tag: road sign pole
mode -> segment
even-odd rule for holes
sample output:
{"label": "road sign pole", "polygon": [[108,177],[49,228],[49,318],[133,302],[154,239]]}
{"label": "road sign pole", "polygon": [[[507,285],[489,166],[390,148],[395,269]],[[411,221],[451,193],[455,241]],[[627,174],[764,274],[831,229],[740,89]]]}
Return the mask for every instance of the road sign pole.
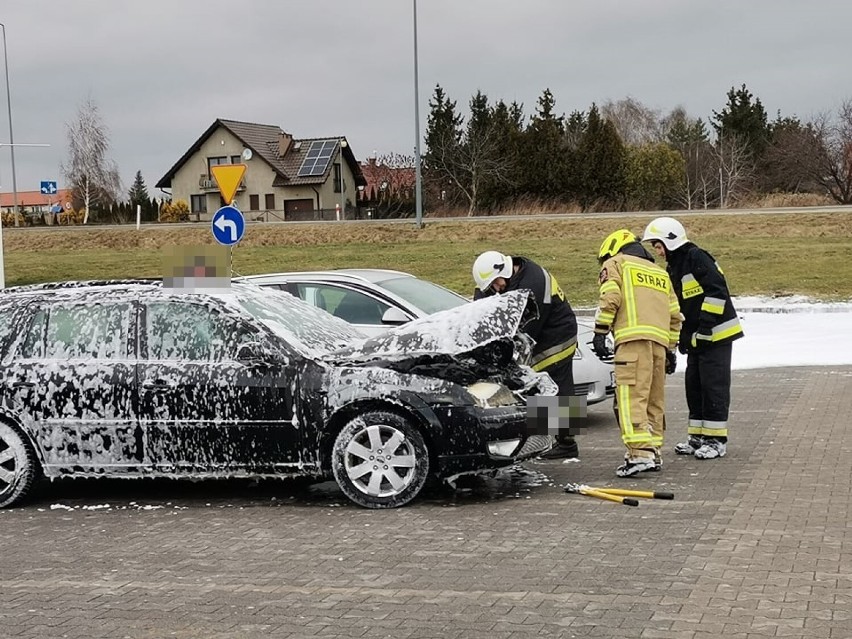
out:
{"label": "road sign pole", "polygon": [[0,219],[0,288],[5,288],[4,256],[3,247],[3,228],[2,219]]}

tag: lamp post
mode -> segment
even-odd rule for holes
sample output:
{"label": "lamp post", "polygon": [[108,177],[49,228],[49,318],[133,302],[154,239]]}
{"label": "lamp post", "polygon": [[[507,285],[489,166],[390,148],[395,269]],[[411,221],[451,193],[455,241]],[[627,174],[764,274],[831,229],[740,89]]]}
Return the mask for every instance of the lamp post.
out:
{"label": "lamp post", "polygon": [[420,145],[419,102],[418,60],[417,43],[417,0],[413,0],[414,32],[414,86],[415,108],[415,126],[416,130],[415,143],[415,169],[416,181],[415,192],[416,224],[417,228],[422,228],[422,183],[421,168]]}
{"label": "lamp post", "polygon": [[12,180],[13,188],[13,209],[15,226],[18,226],[17,210],[18,206],[16,180],[14,145],[11,108],[10,90],[6,38],[5,24],[0,23],[0,28],[2,28],[5,72],[5,79],[9,128],[9,142],[11,157]]}
{"label": "lamp post", "polygon": [[344,168],[345,164],[344,155],[344,150],[347,145],[346,139],[341,138],[340,141],[340,205],[341,219],[346,220],[345,205],[345,191]]}

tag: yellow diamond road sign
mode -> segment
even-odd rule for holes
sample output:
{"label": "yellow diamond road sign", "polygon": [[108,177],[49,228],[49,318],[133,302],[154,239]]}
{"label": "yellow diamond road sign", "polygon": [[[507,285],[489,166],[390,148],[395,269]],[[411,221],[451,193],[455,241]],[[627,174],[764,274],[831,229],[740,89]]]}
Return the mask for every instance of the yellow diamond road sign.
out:
{"label": "yellow diamond road sign", "polygon": [[247,168],[246,164],[234,164],[230,165],[215,165],[210,167],[223,199],[229,206],[233,201],[234,197]]}

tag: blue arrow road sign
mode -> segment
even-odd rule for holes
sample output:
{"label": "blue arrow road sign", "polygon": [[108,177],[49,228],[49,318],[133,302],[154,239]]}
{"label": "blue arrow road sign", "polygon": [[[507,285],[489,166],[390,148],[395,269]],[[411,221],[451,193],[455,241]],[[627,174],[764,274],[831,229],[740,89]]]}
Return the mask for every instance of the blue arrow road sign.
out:
{"label": "blue arrow road sign", "polygon": [[40,190],[42,194],[56,194],[58,189],[57,188],[57,181],[40,181]]}
{"label": "blue arrow road sign", "polygon": [[233,245],[240,241],[245,231],[245,222],[243,214],[235,206],[225,206],[217,210],[212,219],[212,230],[214,237],[220,244],[228,246]]}

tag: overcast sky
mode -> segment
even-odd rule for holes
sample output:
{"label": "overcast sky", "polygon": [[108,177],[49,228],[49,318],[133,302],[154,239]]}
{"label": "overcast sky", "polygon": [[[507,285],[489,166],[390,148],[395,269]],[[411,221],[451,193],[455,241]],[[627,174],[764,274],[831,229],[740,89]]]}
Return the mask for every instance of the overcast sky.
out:
{"label": "overcast sky", "polygon": [[[59,166],[67,157],[66,124],[73,121],[80,102],[91,95],[111,132],[111,156],[118,164],[126,188],[140,169],[153,196],[155,183],[217,117],[277,125],[297,137],[347,136],[359,161],[377,152],[413,154],[415,136],[414,109],[413,0],[62,0],[7,0],[0,11],[6,29],[14,142],[51,144],[49,148],[15,147],[17,190],[37,190],[41,179],[63,180]],[[774,118],[776,111],[805,118],[836,107],[851,95],[852,1],[832,0],[418,0],[418,19],[421,131],[425,129],[429,98],[438,83],[466,114],[469,97],[479,89],[492,100],[519,101],[529,116],[544,88],[552,89],[559,114],[629,96],[664,112],[682,104],[692,116],[708,117],[724,106],[728,89],[745,83]],[[0,189],[12,191],[10,148],[0,148]],[[10,141],[4,92],[0,120],[0,143]]]}

